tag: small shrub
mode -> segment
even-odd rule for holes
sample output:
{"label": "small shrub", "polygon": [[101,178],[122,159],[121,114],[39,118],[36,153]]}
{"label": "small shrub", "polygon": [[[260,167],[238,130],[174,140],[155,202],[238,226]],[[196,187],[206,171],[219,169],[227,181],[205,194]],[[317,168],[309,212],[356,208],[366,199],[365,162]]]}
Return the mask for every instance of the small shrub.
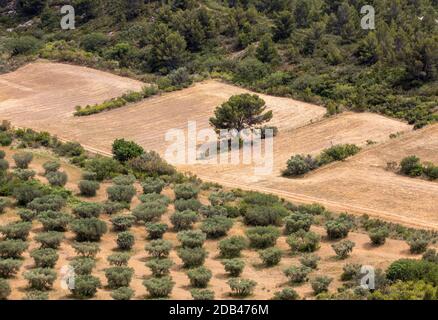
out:
{"label": "small shrub", "polygon": [[287,268],[284,272],[285,276],[288,278],[291,283],[297,284],[302,283],[308,280],[307,276],[311,271],[311,269],[305,266],[294,266]]}
{"label": "small shrub", "polygon": [[294,177],[303,175],[307,173],[312,170],[314,170],[319,167],[317,160],[312,157],[313,156],[307,155],[293,155],[287,162],[287,166],[285,170],[283,170],[282,175],[286,177]]}
{"label": "small shrub", "polygon": [[103,212],[109,215],[114,215],[112,214],[118,213],[125,209],[129,209],[131,205],[124,203],[110,201],[106,201],[102,204]]}
{"label": "small shrub", "polygon": [[131,250],[134,244],[135,240],[134,235],[131,233],[127,231],[123,232],[118,233],[117,241],[117,245],[120,250]]}
{"label": "small shrub", "polygon": [[231,291],[231,295],[239,297],[245,297],[250,296],[253,292],[253,291],[257,284],[255,281],[247,279],[236,278],[232,278],[227,282],[230,287]]}
{"label": "small shrub", "polygon": [[280,235],[280,231],[276,228],[272,226],[268,226],[264,227],[254,227],[247,230],[246,234],[249,239],[251,248],[252,247],[261,249],[274,246],[277,240]]}
{"label": "small shrub", "polygon": [[60,168],[61,166],[59,162],[51,160],[52,161],[48,161],[43,164],[43,167],[45,171],[44,175],[46,175],[49,173],[53,172],[57,172]]}
{"label": "small shrub", "polygon": [[8,283],[5,279],[0,279],[0,300],[6,300],[11,293],[11,289]]}
{"label": "small shrub", "polygon": [[148,233],[148,239],[152,240],[156,239],[160,239],[162,238],[164,233],[168,230],[168,225],[163,223],[150,223],[146,225],[146,229]]}
{"label": "small shrub", "polygon": [[95,267],[96,265],[96,261],[94,258],[82,256],[78,256],[73,259],[70,264],[74,271],[76,275],[90,275]]}
{"label": "small shrub", "polygon": [[164,298],[169,296],[170,295],[175,284],[172,280],[171,277],[167,276],[168,277],[155,278],[151,278],[143,281],[143,284],[148,292],[151,298]]}
{"label": "small shrub", "polygon": [[132,277],[134,273],[134,269],[127,267],[122,266],[122,267],[117,266],[113,266],[104,270],[105,271],[105,275],[107,279],[108,285],[109,288],[114,289],[122,287],[129,287],[129,285],[132,279]]}
{"label": "small shrub", "polygon": [[273,301],[274,300],[282,300],[286,301],[299,300],[299,298],[300,298],[298,294],[294,289],[290,288],[285,288],[282,290],[274,293]]}
{"label": "small shrub", "polygon": [[423,168],[418,157],[417,157],[413,155],[405,158],[401,161],[400,166],[400,172],[405,175],[407,175],[413,177],[417,176],[421,176],[423,172]]}
{"label": "small shrub", "polygon": [[33,238],[36,242],[40,243],[41,248],[46,248],[57,249],[60,247],[61,243],[64,238],[64,234],[62,232],[50,231],[48,232],[43,232],[38,234]]}
{"label": "small shrub", "polygon": [[212,238],[215,239],[226,235],[233,225],[233,221],[229,218],[222,216],[212,216],[214,217],[207,218],[204,220],[200,228],[206,234],[208,238]]}
{"label": "small shrub", "polygon": [[37,211],[39,213],[45,211],[58,211],[62,209],[65,205],[66,203],[65,199],[60,196],[56,195],[46,195],[48,196],[39,197],[32,200],[27,206],[29,209]]}
{"label": "small shrub", "polygon": [[121,253],[116,253],[108,256],[107,259],[110,265],[113,266],[127,266],[130,258],[131,257],[129,253],[123,252],[119,252]]}
{"label": "small shrub", "polygon": [[131,175],[120,175],[113,178],[113,181],[114,185],[123,186],[130,186],[134,184],[136,180],[135,176],[130,174]]}
{"label": "small shrub", "polygon": [[35,262],[35,266],[39,268],[54,268],[58,260],[59,256],[57,253],[56,249],[48,248],[43,248],[39,249],[36,249],[31,252],[30,255],[33,258]]}
{"label": "small shrub", "polygon": [[182,212],[176,211],[170,218],[170,220],[173,225],[174,230],[176,231],[180,231],[184,230],[191,229],[193,224],[198,220],[198,214],[193,211],[187,210]]}
{"label": "small shrub", "polygon": [[231,259],[223,260],[222,263],[226,272],[232,277],[237,277],[241,275],[245,266],[245,262],[242,259],[235,258]]}
{"label": "small shrub", "polygon": [[116,231],[126,231],[130,229],[133,225],[135,223],[136,219],[133,215],[127,214],[118,214],[120,215],[113,216],[110,220],[113,225],[113,229]]}
{"label": "small shrub", "polygon": [[351,225],[347,222],[342,219],[338,218],[333,220],[327,221],[326,225],[326,230],[328,238],[332,240],[339,239],[347,237],[348,234],[351,228]]}
{"label": "small shrub", "polygon": [[325,276],[319,276],[312,280],[311,281],[311,285],[315,295],[317,295],[324,292],[327,292],[330,284],[333,280],[332,278]]}
{"label": "small shrub", "polygon": [[4,159],[0,159],[0,173],[3,172],[7,171],[9,168],[9,163],[8,161]]}
{"label": "small shrub", "polygon": [[51,186],[59,187],[63,187],[67,183],[68,177],[66,173],[64,172],[51,172],[47,174],[46,177],[48,181]]}
{"label": "small shrub", "polygon": [[213,207],[214,206],[222,206],[229,202],[231,202],[235,200],[235,194],[231,192],[220,191],[216,192],[212,192],[209,196],[209,200]]}
{"label": "small shrub", "polygon": [[417,254],[425,252],[430,242],[430,241],[427,237],[420,233],[414,233],[408,240],[407,242],[410,248],[410,252],[413,254]]}
{"label": "small shrub", "polygon": [[37,212],[29,209],[19,209],[18,212],[17,212],[20,217],[21,220],[26,222],[30,222],[34,220],[37,216]]}
{"label": "small shrub", "polygon": [[134,294],[134,290],[128,287],[120,287],[111,292],[111,296],[114,300],[125,301],[130,300],[133,298]]}
{"label": "small shrub", "polygon": [[162,204],[159,202],[152,202],[150,203],[143,203],[138,205],[132,212],[133,216],[135,217],[137,221],[140,221],[146,223],[152,222],[159,219],[167,210],[166,206]]}
{"label": "small shrub", "polygon": [[90,257],[94,258],[100,251],[100,249],[99,244],[91,242],[76,242],[72,244],[72,246],[78,255],[86,257]]}
{"label": "small shrub", "polygon": [[278,226],[282,224],[282,219],[289,214],[287,209],[280,205],[276,205],[272,206],[250,206],[245,210],[244,215],[244,224],[252,226],[264,226],[273,225]]}
{"label": "small shrub", "polygon": [[36,174],[37,173],[33,170],[27,169],[17,169],[15,170],[14,171],[14,176],[15,176],[22,181],[28,181],[34,178]]}
{"label": "small shrub", "polygon": [[93,298],[96,294],[97,293],[97,289],[101,287],[101,284],[100,279],[91,275],[80,275],[76,277],[75,278],[74,288],[70,289],[74,297],[78,298],[83,299]]}
{"label": "small shrub", "polygon": [[98,189],[99,191],[100,185],[97,181],[85,180],[81,180],[78,185],[80,191],[80,195],[86,197],[95,197]]}
{"label": "small shrub", "polygon": [[264,265],[269,267],[277,265],[280,262],[282,254],[281,250],[277,248],[272,247],[261,251],[259,252],[260,256],[261,261],[262,260]]}
{"label": "small shrub", "polygon": [[49,296],[47,292],[45,291],[35,290],[31,290],[27,292],[23,300],[30,300],[41,301],[48,300],[49,298]]}
{"label": "small shrub", "polygon": [[317,269],[318,265],[319,260],[320,262],[320,257],[314,254],[304,254],[300,259],[300,261],[302,265],[312,269]]}
{"label": "small shrub", "polygon": [[433,164],[434,163],[425,163],[423,167],[423,172],[426,177],[427,177],[431,180],[437,180],[438,178],[438,166]]}
{"label": "small shrub", "polygon": [[341,275],[341,280],[344,281],[348,281],[355,280],[360,274],[362,265],[358,264],[353,264],[347,263],[347,264],[343,266],[343,272]]}
{"label": "small shrub", "polygon": [[187,248],[191,248],[202,247],[206,239],[206,234],[199,230],[190,230],[186,231],[182,231],[178,233],[177,237],[180,242],[182,247]]}
{"label": "small shrub", "polygon": [[362,149],[357,146],[353,144],[338,144],[340,145],[335,145],[322,151],[322,152],[319,158],[319,165],[323,165],[336,161],[342,161],[349,157],[355,155]]}
{"label": "small shrub", "polygon": [[355,243],[349,240],[345,240],[338,243],[332,244],[332,247],[336,254],[339,259],[346,259],[350,254],[352,252],[355,245]]}
{"label": "small shrub", "polygon": [[370,230],[369,230],[368,234],[373,245],[380,246],[378,245],[383,245],[386,241],[386,239],[389,235],[389,233],[387,229],[383,227],[379,227],[381,228],[374,228]]}
{"label": "small shrub", "polygon": [[164,258],[168,256],[172,248],[173,247],[171,242],[167,240],[159,239],[155,240],[153,240],[147,243],[145,247],[145,249],[149,254],[151,256],[157,258]]}
{"label": "small shrub", "polygon": [[431,262],[438,263],[438,254],[435,249],[429,249],[423,254],[422,258],[423,260]]}
{"label": "small shrub", "polygon": [[191,289],[190,292],[194,300],[203,301],[214,300],[215,296],[214,291],[205,289]]}
{"label": "small shrub", "polygon": [[170,269],[173,265],[174,264],[172,260],[170,259],[159,259],[155,258],[150,260],[146,263],[147,268],[148,267],[149,267],[154,277],[162,277],[167,275],[170,273]]}
{"label": "small shrub", "polygon": [[192,286],[198,288],[206,288],[212,276],[212,272],[208,269],[202,266],[197,268],[189,270],[187,273],[189,279]]}
{"label": "small shrub", "polygon": [[179,248],[177,252],[179,257],[183,262],[183,266],[186,268],[193,268],[201,266],[204,262],[206,258],[208,255],[205,249],[203,248]]}
{"label": "small shrub", "polygon": [[[208,218],[216,216],[222,216],[227,217],[228,215],[228,211],[226,207],[222,206],[201,206],[199,209],[199,213],[205,217]],[[180,201],[182,200],[177,200]]]}
{"label": "small shrub", "polygon": [[0,241],[0,257],[3,258],[7,259],[11,258],[16,259],[20,258],[22,254],[26,251],[28,247],[28,243],[22,240],[2,240],[4,241]]}
{"label": "small shrub", "polygon": [[[0,132],[0,146],[9,146],[11,145],[13,140],[10,134],[6,132]],[[1,159],[3,159],[2,157]]]}
{"label": "small shrub", "polygon": [[242,250],[248,247],[248,243],[247,239],[242,236],[233,236],[231,237],[230,237],[220,241],[218,246],[219,248],[221,257],[229,259],[230,258],[235,258],[239,257]]}
{"label": "small shrub", "polygon": [[132,199],[136,194],[136,189],[131,185],[115,185],[107,188],[107,192],[109,200],[115,202],[122,202],[131,203]]}
{"label": "small shrub", "polygon": [[41,290],[49,290],[52,288],[53,284],[57,277],[56,271],[52,269],[42,268],[35,268],[24,273],[24,278],[28,281],[30,289]]}
{"label": "small shrub", "polygon": [[103,209],[101,205],[97,203],[86,202],[82,202],[75,206],[74,206],[72,211],[75,216],[79,218],[97,218],[101,214]]}
{"label": "small shrub", "polygon": [[174,190],[176,199],[186,199],[197,198],[197,196],[199,192],[199,188],[198,188],[192,184],[186,183],[184,184],[179,184],[175,186]]}
{"label": "small shrub", "polygon": [[143,154],[144,153],[144,149],[133,141],[127,141],[123,139],[119,139],[115,140],[112,146],[112,150],[114,157],[114,159],[124,162],[137,157]]}
{"label": "small shrub", "polygon": [[199,211],[202,205],[197,199],[178,199],[174,202],[175,210],[180,211],[184,211],[189,210],[197,212]]}
{"label": "small shrub", "polygon": [[144,203],[159,203],[166,207],[170,204],[171,201],[170,198],[164,195],[155,193],[151,193],[147,194],[143,194],[138,196],[139,200]]}
{"label": "small shrub", "polygon": [[153,193],[160,194],[162,191],[165,185],[165,182],[162,180],[158,178],[147,177],[149,178],[145,178],[142,184],[141,183],[143,190],[144,194],[149,194]]}
{"label": "small shrub", "polygon": [[0,259],[0,278],[9,278],[15,276],[18,272],[22,264],[22,260],[12,259]]}
{"label": "small shrub", "polygon": [[82,179],[88,181],[96,181],[97,179],[97,173],[95,172],[88,171],[84,171],[82,174]]}
{"label": "small shrub", "polygon": [[28,237],[32,226],[31,222],[13,222],[3,226],[0,226],[0,233],[2,233],[6,239],[13,239],[26,240]]}
{"label": "small shrub", "polygon": [[67,230],[66,229],[72,218],[71,216],[65,213],[58,212],[52,211],[47,211],[43,212],[38,215],[38,219],[41,223],[43,226],[44,231],[58,231],[62,232]]}
{"label": "small shrub", "polygon": [[313,223],[313,216],[305,213],[297,212],[296,213],[292,213],[292,214],[285,218],[285,235],[289,235],[296,232],[300,230],[309,231],[311,226]]}
{"label": "small shrub", "polygon": [[33,154],[29,152],[17,152],[19,153],[15,153],[12,157],[14,160],[17,168],[23,169],[27,169],[29,165],[33,159]]}
{"label": "small shrub", "polygon": [[71,224],[71,229],[76,235],[76,240],[81,242],[86,241],[100,241],[102,235],[107,232],[107,226],[105,222],[96,218],[85,218],[83,219],[78,219],[74,220]]}

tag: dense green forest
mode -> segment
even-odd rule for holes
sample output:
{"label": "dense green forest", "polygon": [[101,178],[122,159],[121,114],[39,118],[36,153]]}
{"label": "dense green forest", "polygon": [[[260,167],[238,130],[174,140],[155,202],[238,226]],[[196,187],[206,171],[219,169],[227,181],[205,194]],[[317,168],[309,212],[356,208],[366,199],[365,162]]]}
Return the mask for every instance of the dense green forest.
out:
{"label": "dense green forest", "polygon": [[[150,0],[20,0],[14,1],[0,0],[0,72],[10,71],[28,61],[38,57],[90,66],[132,76],[148,82],[156,82],[161,88],[172,88],[210,77],[217,77],[264,93],[297,98],[302,100],[326,105],[330,115],[346,109],[357,111],[368,110],[403,119],[419,128],[438,119],[438,0],[205,0],[201,1],[185,0],[154,1]],[[71,4],[75,9],[76,30],[62,30],[60,26],[62,15],[60,9],[64,4]],[[376,18],[374,31],[361,29],[361,7],[370,4],[375,8]]]}

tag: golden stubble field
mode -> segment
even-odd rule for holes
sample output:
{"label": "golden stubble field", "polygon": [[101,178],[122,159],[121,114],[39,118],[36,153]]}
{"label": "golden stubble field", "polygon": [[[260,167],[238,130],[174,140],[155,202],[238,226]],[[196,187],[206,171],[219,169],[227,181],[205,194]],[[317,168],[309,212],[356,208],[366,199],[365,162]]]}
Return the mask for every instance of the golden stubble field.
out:
{"label": "golden stubble field", "polygon": [[[297,203],[319,202],[331,209],[339,212],[346,211],[357,214],[364,214],[417,227],[438,229],[438,183],[404,177],[385,170],[388,161],[399,161],[409,154],[417,154],[425,161],[438,161],[438,125],[413,132],[410,126],[399,121],[370,113],[346,113],[330,118],[324,118],[325,111],[322,107],[285,98],[260,95],[275,114],[271,124],[279,127],[280,135],[274,139],[274,169],[271,175],[257,177],[251,165],[228,166],[199,164],[179,166],[182,170],[191,171],[204,179],[221,183],[228,186],[274,193]],[[197,84],[187,89],[158,96],[118,109],[87,117],[72,117],[75,106],[95,103],[120,95],[128,90],[138,90],[144,85],[140,82],[87,68],[55,63],[37,62],[28,65],[12,73],[0,76],[0,119],[9,119],[14,125],[48,131],[64,139],[77,141],[94,151],[109,153],[113,139],[124,137],[137,142],[147,149],[163,153],[168,145],[165,140],[165,133],[170,129],[186,129],[188,121],[196,121],[198,129],[206,128],[214,109],[233,95],[249,91],[211,79]],[[339,143],[354,143],[365,148],[362,152],[346,161],[329,165],[299,179],[286,179],[279,175],[290,155],[301,153],[317,154],[324,148]],[[389,134],[403,132],[397,139],[390,139]],[[367,141],[373,141],[377,144],[367,145]]]}

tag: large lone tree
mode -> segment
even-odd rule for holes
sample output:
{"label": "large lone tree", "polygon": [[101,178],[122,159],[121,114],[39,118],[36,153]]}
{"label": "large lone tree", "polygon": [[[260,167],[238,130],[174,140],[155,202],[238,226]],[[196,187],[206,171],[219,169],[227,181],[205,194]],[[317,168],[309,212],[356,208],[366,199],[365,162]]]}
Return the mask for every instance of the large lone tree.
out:
{"label": "large lone tree", "polygon": [[233,96],[226,102],[216,108],[214,117],[210,118],[210,124],[218,131],[222,129],[226,129],[230,130],[235,129],[239,131],[247,128],[251,128],[257,125],[260,125],[271,120],[273,116],[272,111],[266,111],[266,102],[257,95],[242,94]]}

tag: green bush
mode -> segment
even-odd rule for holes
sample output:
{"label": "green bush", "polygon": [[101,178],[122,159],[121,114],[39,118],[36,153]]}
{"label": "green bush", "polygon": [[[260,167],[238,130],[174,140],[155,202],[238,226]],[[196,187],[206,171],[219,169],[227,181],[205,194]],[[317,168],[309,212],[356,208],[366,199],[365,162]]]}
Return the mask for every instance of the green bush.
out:
{"label": "green bush", "polygon": [[123,250],[131,250],[135,242],[135,239],[133,234],[127,231],[122,232],[118,233],[117,238],[117,243],[118,249]]}
{"label": "green bush", "polygon": [[378,245],[383,245],[386,241],[386,239],[389,235],[389,231],[384,227],[376,227],[378,228],[373,228],[368,231],[368,234],[373,245],[380,246]]}
{"label": "green bush", "polygon": [[82,256],[80,256],[73,258],[73,259],[70,264],[70,265],[73,269],[76,275],[90,275],[95,267],[96,265],[96,261],[94,258]]}
{"label": "green bush", "polygon": [[436,263],[423,260],[405,259],[401,259],[396,261],[395,261],[390,265],[386,271],[386,276],[388,280],[393,281],[401,280],[402,281],[412,281],[423,280],[436,286],[438,285],[438,266]]}
{"label": "green bush", "polygon": [[14,159],[16,167],[22,169],[28,169],[29,164],[30,164],[33,159],[33,154],[29,152],[17,152],[11,157]]}
{"label": "green bush", "polygon": [[318,169],[318,163],[316,159],[309,155],[305,156],[306,155],[293,155],[287,162],[287,166],[285,170],[283,170],[282,175],[286,177],[294,177],[303,175],[307,173],[312,170]]}
{"label": "green bush", "polygon": [[107,279],[108,285],[109,288],[114,289],[122,287],[129,287],[129,285],[131,281],[134,274],[134,269],[132,268],[127,267],[123,266],[114,266],[103,270],[105,271],[105,275]]}
{"label": "green bush", "polygon": [[206,289],[191,289],[190,292],[192,296],[193,300],[203,301],[214,300],[215,296],[214,291]]}
{"label": "green bush", "polygon": [[51,186],[59,187],[63,187],[67,183],[68,177],[66,173],[64,172],[51,172],[47,174],[46,177],[48,181]]}
{"label": "green bush", "polygon": [[438,263],[438,254],[435,249],[429,249],[423,254],[422,258],[423,260],[431,262]]}
{"label": "green bush", "polygon": [[336,161],[342,161],[349,157],[354,155],[358,153],[361,149],[361,148],[353,144],[339,144],[341,145],[336,145],[322,151],[321,155],[319,157],[319,165],[323,165]]}
{"label": "green bush", "polygon": [[0,257],[3,258],[9,259],[10,258],[16,259],[20,258],[22,254],[26,251],[28,247],[28,243],[22,240],[3,240],[1,241],[0,242]]}
{"label": "green bush", "polygon": [[186,199],[197,198],[199,191],[199,187],[198,189],[195,185],[188,183],[183,183],[185,184],[181,184],[175,185],[175,186],[174,190],[176,199]]}
{"label": "green bush", "polygon": [[78,255],[85,257],[96,257],[96,256],[100,251],[100,249],[99,244],[92,242],[76,242],[72,244],[72,246]]}
{"label": "green bush", "polygon": [[129,161],[128,166],[136,175],[143,176],[157,176],[168,175],[170,176],[176,173],[175,168],[162,159],[158,153],[154,151],[149,151],[151,152],[146,152],[140,156]]}
{"label": "green bush", "polygon": [[174,264],[172,260],[170,259],[159,259],[155,258],[150,260],[146,263],[146,266],[150,269],[154,277],[162,277],[167,275],[170,273],[170,269],[173,265]]}
{"label": "green bush", "polygon": [[355,243],[349,240],[344,240],[342,241],[331,245],[336,254],[339,259],[346,259],[350,254],[352,252],[355,245]]}
{"label": "green bush", "polygon": [[231,237],[221,240],[218,245],[221,257],[226,258],[235,258],[239,257],[242,250],[248,247],[248,243],[247,239],[242,236],[231,236]]}
{"label": "green bush", "polygon": [[121,214],[111,217],[110,221],[111,221],[113,225],[113,229],[116,231],[126,231],[130,229],[134,223],[135,223],[136,219],[133,215],[129,214]]}
{"label": "green bush", "polygon": [[87,171],[95,173],[97,181],[102,181],[106,179],[110,179],[111,178],[122,171],[122,167],[119,162],[113,159],[105,157],[96,157],[86,162],[85,167]]}
{"label": "green bush", "polygon": [[97,179],[97,174],[95,172],[85,171],[82,174],[82,179],[88,181],[96,181]]}
{"label": "green bush", "polygon": [[305,266],[292,266],[284,270],[284,273],[291,283],[297,284],[302,283],[308,280],[308,275],[311,271],[311,269]]}
{"label": "green bush", "polygon": [[423,171],[424,175],[430,179],[430,180],[434,180],[438,179],[438,166],[437,166],[432,163],[425,163],[423,166]]}
{"label": "green bush", "polygon": [[57,172],[60,168],[61,166],[59,162],[58,161],[50,160],[52,161],[48,161],[43,164],[43,167],[45,171],[44,175],[46,176],[49,173],[53,172]]}
{"label": "green bush", "polygon": [[202,247],[206,239],[206,234],[203,232],[199,230],[188,230],[186,231],[182,231],[178,233],[177,237],[180,242],[182,247],[187,248],[191,248]]}
{"label": "green bush", "polygon": [[154,193],[150,193],[148,194],[143,194],[138,196],[139,200],[143,203],[159,203],[167,207],[171,201],[167,196],[160,194]]}
{"label": "green bush", "polygon": [[56,154],[60,156],[72,158],[73,157],[77,157],[82,155],[85,151],[84,149],[79,143],[75,142],[68,142],[64,143],[60,143],[56,146],[54,150]]}
{"label": "green bush", "polygon": [[275,195],[260,193],[261,192],[249,191],[251,192],[246,192],[243,196],[243,203],[248,205],[259,206],[271,206],[280,203],[280,199]]}
{"label": "green bush", "polygon": [[230,287],[231,291],[231,295],[238,297],[246,297],[251,295],[257,284],[255,281],[247,279],[236,278],[232,278],[227,281],[227,282]]}
{"label": "green bush", "polygon": [[286,301],[299,300],[299,298],[300,298],[298,294],[294,289],[290,288],[285,288],[280,291],[274,293],[273,301],[274,300],[282,300]]}
{"label": "green bush", "polygon": [[[9,146],[11,145],[13,140],[10,134],[6,132],[0,132],[0,146]],[[2,157],[1,159],[3,159]]]}
{"label": "green bush", "polygon": [[39,243],[40,243],[41,248],[48,248],[57,249],[60,247],[61,243],[64,238],[64,234],[62,232],[50,231],[49,232],[45,232],[39,233],[34,237],[34,240]]}
{"label": "green bush", "polygon": [[[36,38],[29,35],[21,36],[17,38],[11,38],[7,41],[6,46],[11,53],[12,56],[23,55],[28,55],[33,53],[39,49],[40,45],[40,41]],[[24,12],[28,12],[41,11],[43,5],[42,1],[25,1],[21,0],[17,3],[20,11]]]}
{"label": "green bush", "polygon": [[273,266],[278,265],[281,259],[282,254],[281,250],[277,248],[272,247],[266,249],[259,252],[260,256],[260,258],[263,262],[264,265],[269,267]]}
{"label": "green bush", "polygon": [[11,293],[11,289],[8,283],[5,279],[0,279],[0,300],[6,300]]}
{"label": "green bush", "polygon": [[202,204],[196,199],[179,199],[174,202],[175,210],[178,211],[184,211],[189,210],[197,212],[201,208]]}
{"label": "green bush", "polygon": [[266,226],[271,225],[278,226],[282,224],[282,219],[289,214],[287,209],[280,205],[273,206],[250,206],[245,210],[244,217],[244,224],[251,226]]}
{"label": "green bush", "polygon": [[405,175],[407,175],[413,177],[417,176],[421,176],[423,172],[423,168],[420,162],[420,159],[414,155],[405,158],[401,161],[400,166],[400,172]]}
{"label": "green bush", "polygon": [[69,214],[53,211],[47,211],[43,212],[38,215],[38,219],[41,223],[43,226],[44,231],[58,231],[62,232],[67,230],[66,229],[72,218]]}
{"label": "green bush", "polygon": [[148,177],[143,180],[142,187],[144,194],[148,194],[155,193],[160,194],[165,186],[165,182],[158,178]]}
{"label": "green bush", "polygon": [[300,230],[309,231],[311,226],[313,223],[313,216],[305,213],[297,212],[295,212],[290,215],[284,219],[285,225],[285,235],[289,235],[296,232]]}
{"label": "green bush", "polygon": [[317,295],[324,292],[327,292],[330,284],[333,280],[332,278],[325,276],[319,276],[312,280],[311,279],[311,284],[314,294]]}
{"label": "green bush", "polygon": [[49,296],[47,292],[46,291],[34,290],[29,290],[31,291],[27,291],[25,297],[24,296],[23,300],[40,301],[47,300],[49,299]]}
{"label": "green bush", "polygon": [[148,239],[152,240],[157,239],[161,239],[166,231],[168,230],[168,225],[164,223],[150,223],[146,225],[146,229],[148,233]]}
{"label": "green bush", "polygon": [[245,262],[242,259],[235,258],[231,259],[223,260],[222,263],[226,272],[232,277],[237,277],[241,275],[245,266]]}
{"label": "green bush", "polygon": [[82,202],[74,206],[72,211],[75,216],[79,218],[97,218],[101,214],[103,209],[101,204],[96,203],[86,202]]}
{"label": "green bush", "polygon": [[26,169],[15,169],[14,172],[14,176],[16,176],[19,180],[24,181],[28,181],[32,179],[36,176],[36,172],[34,170]]}
{"label": "green bush", "polygon": [[181,211],[176,211],[170,218],[170,220],[173,225],[173,227],[175,231],[180,231],[184,230],[191,229],[193,224],[198,220],[198,215],[195,211],[186,210],[186,211],[179,212]]}
{"label": "green bush", "polygon": [[320,262],[320,257],[314,254],[304,254],[300,259],[300,261],[302,265],[312,269],[317,269],[318,265],[319,260]]}
{"label": "green bush", "polygon": [[74,288],[70,289],[74,297],[78,298],[83,299],[93,298],[96,294],[97,293],[97,289],[101,287],[101,283],[99,278],[86,274],[88,275],[80,275],[75,277],[75,279]]}
{"label": "green bush", "polygon": [[344,281],[349,281],[354,280],[358,278],[361,272],[361,267],[363,266],[359,264],[355,264],[347,263],[347,264],[343,266],[343,272],[341,275],[341,280]]}
{"label": "green bush", "polygon": [[136,189],[131,185],[115,185],[107,188],[108,199],[111,201],[116,202],[122,202],[131,203],[132,199],[136,194]]}
{"label": "green bush", "polygon": [[9,278],[15,276],[18,272],[22,264],[22,260],[12,259],[0,259],[0,278]]}
{"label": "green bush", "polygon": [[127,266],[130,258],[131,256],[129,253],[125,252],[120,252],[118,253],[112,254],[107,257],[107,259],[110,265],[113,266]]}
{"label": "green bush", "polygon": [[6,152],[2,150],[0,150],[0,160],[4,159],[6,156]]}
{"label": "green bush", "polygon": [[30,289],[41,290],[49,290],[52,288],[53,284],[57,277],[56,271],[52,269],[42,268],[35,268],[24,273],[24,278],[28,281]]}
{"label": "green bush", "polygon": [[35,263],[35,266],[39,268],[54,268],[58,260],[59,256],[56,250],[57,249],[47,248],[42,248],[40,249],[36,249],[32,251],[31,250],[30,256],[34,259]]}
{"label": "green bush", "polygon": [[134,290],[128,287],[121,287],[112,291],[111,296],[114,300],[126,301],[132,299],[134,295]]}
{"label": "green bush", "polygon": [[13,189],[13,195],[16,199],[19,205],[23,205],[24,206],[26,205],[35,199],[42,196],[43,193],[41,189],[38,185],[28,182],[30,183],[24,183],[20,185],[19,185]]}
{"label": "green bush", "polygon": [[80,191],[80,195],[86,197],[95,197],[98,189],[99,191],[100,185],[97,181],[85,180],[80,180],[78,186]]}
{"label": "green bush", "polygon": [[30,231],[32,227],[32,223],[30,222],[12,222],[6,225],[0,226],[0,233],[2,233],[6,239],[16,239],[25,240],[28,238]]}
{"label": "green bush", "polygon": [[201,266],[204,262],[208,254],[204,248],[198,248],[180,248],[176,251],[179,257],[183,262],[184,269],[185,268],[193,268]]}
{"label": "green bush", "polygon": [[148,203],[142,203],[133,209],[132,214],[136,219],[138,221],[144,222],[145,223],[149,223],[157,220],[167,211],[167,207],[161,203],[159,202],[152,202]]}
{"label": "green bush", "polygon": [[30,222],[34,220],[37,216],[37,212],[29,209],[19,209],[17,213],[19,215],[21,220],[25,222]]}
{"label": "green bush", "polygon": [[187,276],[189,277],[190,283],[193,287],[200,288],[206,288],[212,276],[212,272],[210,270],[203,266],[200,267],[192,269],[187,272]]}
{"label": "green bush", "polygon": [[156,239],[158,240],[153,240],[147,243],[145,247],[145,249],[149,254],[151,256],[157,258],[164,258],[168,256],[173,246],[171,242],[170,241],[161,239]]}
{"label": "green bush", "polygon": [[170,295],[175,284],[172,280],[171,277],[167,276],[168,277],[155,278],[151,278],[143,281],[143,284],[148,292],[151,298],[164,298],[169,296]]}
{"label": "green bush", "polygon": [[211,238],[215,239],[226,235],[233,225],[233,221],[229,218],[222,216],[212,216],[214,217],[206,218],[202,223],[200,229],[206,234],[208,238]]}
{"label": "green bush", "polygon": [[334,219],[326,222],[326,225],[325,225],[328,238],[332,240],[339,239],[347,237],[348,234],[351,229],[351,225],[346,221],[344,219],[338,218],[339,219]]}
{"label": "green bush", "polygon": [[[226,207],[222,206],[201,206],[199,209],[199,213],[205,217],[209,218],[215,216],[223,216],[227,217],[228,215],[228,211]],[[180,201],[182,200],[178,200],[176,201]],[[186,201],[188,200],[183,200]]]}
{"label": "green bush", "polygon": [[417,254],[425,252],[431,240],[421,233],[415,233],[411,235],[407,241],[408,244],[410,248],[410,252],[414,254]]}
{"label": "green bush", "polygon": [[245,232],[250,242],[250,247],[257,248],[261,249],[271,247],[275,245],[277,240],[280,235],[280,231],[276,228],[272,226],[261,226],[257,227],[250,228]]}
{"label": "green bush", "polygon": [[144,149],[133,141],[127,141],[123,139],[118,139],[116,140],[115,140],[112,146],[112,152],[114,156],[114,159],[119,160],[117,161],[125,162],[129,160],[137,157],[143,154],[144,153]]}
{"label": "green bush", "polygon": [[9,163],[8,161],[4,159],[0,159],[0,173],[8,170],[9,168]]}
{"label": "green bush", "polygon": [[107,226],[105,222],[96,218],[85,218],[83,219],[77,219],[73,221],[70,225],[72,230],[76,235],[76,240],[81,242],[88,241],[100,241],[102,235],[107,232]]}
{"label": "green bush", "polygon": [[222,206],[229,202],[230,202],[234,201],[236,197],[235,196],[233,192],[218,191],[216,192],[212,192],[209,196],[208,198],[212,206]]}
{"label": "green bush", "polygon": [[123,203],[110,201],[106,201],[102,204],[103,210],[103,212],[109,215],[114,215],[112,214],[118,213],[124,210],[124,209],[128,209],[130,208],[130,204]]}
{"label": "green bush", "polygon": [[45,211],[59,211],[65,206],[66,202],[64,198],[58,195],[49,194],[51,195],[41,196],[43,197],[38,197],[32,200],[27,206],[29,209],[34,210],[39,213]]}
{"label": "green bush", "polygon": [[120,175],[113,178],[113,181],[114,185],[125,186],[129,186],[134,184],[136,180],[135,176],[131,174],[127,174],[129,175]]}

